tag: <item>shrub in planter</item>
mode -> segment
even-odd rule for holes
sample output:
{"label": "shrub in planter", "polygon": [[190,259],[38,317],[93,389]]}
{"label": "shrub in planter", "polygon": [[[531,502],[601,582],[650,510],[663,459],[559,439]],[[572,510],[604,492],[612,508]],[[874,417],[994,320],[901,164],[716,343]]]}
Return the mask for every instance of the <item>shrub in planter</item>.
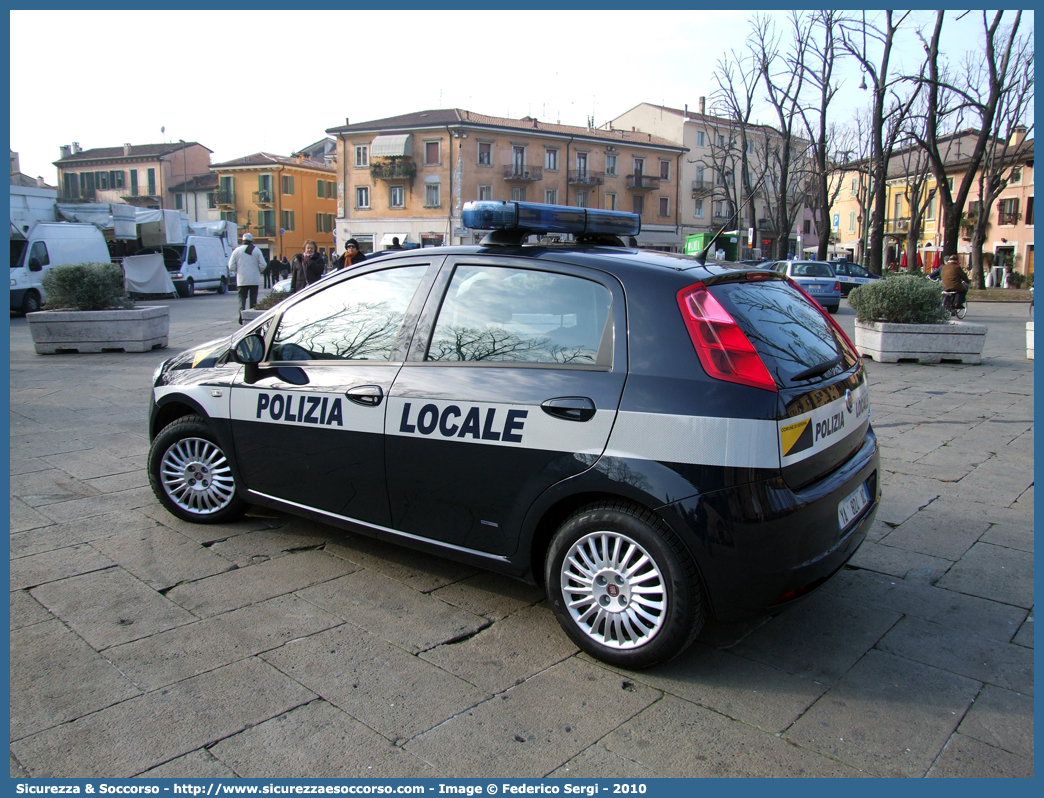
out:
{"label": "shrub in planter", "polygon": [[854,288],[848,296],[849,305],[856,311],[857,321],[865,323],[884,322],[907,324],[932,324],[945,323],[950,315],[942,308],[942,286],[919,275],[890,275],[885,279],[873,281]]}
{"label": "shrub in planter", "polygon": [[267,310],[274,306],[284,299],[290,296],[290,292],[280,291],[273,291],[258,300],[252,309],[257,310]]}
{"label": "shrub in planter", "polygon": [[41,283],[46,295],[46,305],[48,309],[63,309],[81,311],[90,311],[133,308],[133,301],[128,298],[124,286],[124,276],[120,267],[112,263],[82,263],[54,266],[43,275]]}

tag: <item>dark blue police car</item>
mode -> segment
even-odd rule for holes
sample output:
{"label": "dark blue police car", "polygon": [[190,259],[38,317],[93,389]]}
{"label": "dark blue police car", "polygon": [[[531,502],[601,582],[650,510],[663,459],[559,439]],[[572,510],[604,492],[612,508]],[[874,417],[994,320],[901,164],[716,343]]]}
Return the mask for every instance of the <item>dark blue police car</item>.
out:
{"label": "dark blue police car", "polygon": [[[239,516],[249,504],[263,505],[542,583],[565,631],[585,652],[627,667],[646,667],[679,653],[697,636],[708,617],[727,620],[778,608],[816,588],[844,565],[864,539],[880,501],[879,458],[862,362],[842,330],[792,279],[771,271],[623,247],[618,236],[637,235],[641,219],[632,214],[520,203],[478,202],[464,206],[465,225],[491,231],[480,246],[429,248],[388,255],[299,291],[237,334],[187,351],[161,364],[155,375],[150,421],[149,476],[157,497],[172,514],[192,522],[223,522]],[[573,234],[569,245],[523,245],[531,234]]]}

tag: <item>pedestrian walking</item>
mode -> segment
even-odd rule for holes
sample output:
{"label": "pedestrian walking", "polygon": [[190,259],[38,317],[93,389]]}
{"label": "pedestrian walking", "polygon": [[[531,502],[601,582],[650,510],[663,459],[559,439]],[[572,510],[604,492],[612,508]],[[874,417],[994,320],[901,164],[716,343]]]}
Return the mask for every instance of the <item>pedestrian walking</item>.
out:
{"label": "pedestrian walking", "polygon": [[261,280],[261,276],[266,267],[264,257],[260,250],[254,246],[252,233],[245,233],[242,237],[243,244],[234,250],[229,260],[229,270],[235,274],[238,288],[239,310],[239,323],[242,324],[242,310],[252,308],[256,305],[258,290]]}
{"label": "pedestrian walking", "polygon": [[304,243],[304,253],[299,253],[294,256],[291,272],[291,294],[319,280],[325,272],[326,266],[326,260],[319,252],[315,241],[307,238]]}

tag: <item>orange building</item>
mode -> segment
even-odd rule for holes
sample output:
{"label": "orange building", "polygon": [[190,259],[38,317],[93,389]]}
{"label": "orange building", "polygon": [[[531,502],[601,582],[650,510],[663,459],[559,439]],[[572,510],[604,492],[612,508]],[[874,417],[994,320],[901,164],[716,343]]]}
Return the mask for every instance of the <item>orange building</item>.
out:
{"label": "orange building", "polygon": [[304,240],[315,240],[320,251],[329,258],[334,249],[334,224],[337,207],[335,166],[301,156],[289,157],[260,152],[210,167],[218,176],[216,200],[221,219],[235,222],[243,233],[250,232],[267,259],[284,256],[290,258],[303,251]]}

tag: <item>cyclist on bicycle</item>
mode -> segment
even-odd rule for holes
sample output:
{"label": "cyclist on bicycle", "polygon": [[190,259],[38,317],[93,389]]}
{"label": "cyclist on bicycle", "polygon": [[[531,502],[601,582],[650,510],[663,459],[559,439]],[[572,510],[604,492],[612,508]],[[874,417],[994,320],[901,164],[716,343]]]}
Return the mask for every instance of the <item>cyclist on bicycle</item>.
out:
{"label": "cyclist on bicycle", "polygon": [[945,291],[956,293],[956,308],[964,307],[970,279],[960,264],[957,256],[949,256],[941,268],[941,280]]}

